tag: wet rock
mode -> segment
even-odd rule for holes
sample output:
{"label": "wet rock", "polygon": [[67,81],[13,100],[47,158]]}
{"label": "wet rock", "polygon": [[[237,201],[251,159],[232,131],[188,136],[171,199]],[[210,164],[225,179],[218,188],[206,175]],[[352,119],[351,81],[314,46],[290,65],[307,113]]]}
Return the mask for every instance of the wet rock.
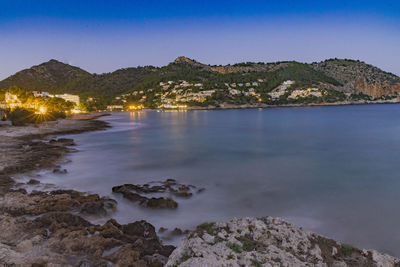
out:
{"label": "wet rock", "polygon": [[133,246],[132,244],[128,244],[121,247],[118,247],[119,249],[112,253],[108,255],[107,253],[104,257],[104,258],[118,265],[119,266],[146,266],[146,264],[145,260],[141,259],[140,258],[140,252],[134,250]]}
{"label": "wet rock", "polygon": [[6,175],[0,175],[0,186],[10,186],[16,183],[15,182],[13,179]]}
{"label": "wet rock", "polygon": [[173,235],[182,235],[183,233],[183,232],[180,228],[176,228],[170,233]]}
{"label": "wet rock", "polygon": [[124,234],[132,236],[139,236],[148,239],[157,239],[157,237],[154,226],[147,222],[143,220],[125,225],[122,226],[122,230]]}
{"label": "wet rock", "polygon": [[141,202],[141,205],[146,207],[153,208],[169,208],[173,209],[178,207],[178,203],[171,198],[165,198],[162,197],[158,198],[151,198],[146,200],[148,201]]}
{"label": "wet rock", "polygon": [[53,168],[53,173],[58,174],[66,174],[67,172],[67,170],[65,169],[55,168],[54,170]]}
{"label": "wet rock", "polygon": [[50,144],[60,146],[72,146],[76,145],[73,139],[65,138],[58,138],[60,139],[55,140],[57,139],[51,139],[49,142]]}
{"label": "wet rock", "polygon": [[27,183],[27,184],[32,185],[40,184],[40,181],[34,179],[30,179]]}
{"label": "wet rock", "polygon": [[[178,204],[171,196],[183,197],[187,198],[192,196],[194,191],[196,187],[192,185],[179,184],[176,180],[172,179],[168,179],[161,182],[156,181],[141,185],[139,184],[126,184],[112,187],[112,191],[115,193],[119,193],[122,194],[124,198],[131,200],[132,202],[136,202],[140,205],[144,207],[153,208],[177,208]],[[165,194],[161,197],[147,197],[148,194]]]}
{"label": "wet rock", "polygon": [[0,209],[14,215],[21,215],[25,214],[34,215],[39,215],[47,212],[60,211],[58,212],[74,211],[92,215],[103,216],[114,212],[117,204],[116,200],[104,197],[102,198],[96,194],[85,195],[79,192],[72,190],[56,190],[48,192],[34,191],[28,196],[25,189],[22,189],[19,191],[8,192],[0,201]]}
{"label": "wet rock", "polygon": [[138,194],[130,191],[133,185],[124,185],[120,186],[116,186],[111,189],[115,193],[120,193],[122,194],[124,198],[128,199],[133,202],[138,202],[140,206],[151,208],[177,208],[178,204],[177,202],[170,198],[166,198],[162,197],[158,198],[148,198]]}
{"label": "wet rock", "polygon": [[0,195],[2,195],[9,191],[11,187],[15,184],[15,181],[10,177],[6,175],[1,175],[0,173]]}
{"label": "wet rock", "polygon": [[118,203],[114,200],[109,198],[105,198],[101,201],[96,201],[84,202],[82,206],[81,207],[80,212],[84,214],[100,215],[103,216],[107,215],[107,214],[115,211],[117,204]]}
{"label": "wet rock", "polygon": [[166,240],[171,240],[177,237],[184,236],[182,235],[187,235],[192,231],[188,230],[183,230],[179,228],[175,228],[171,231],[170,231],[164,235],[163,234],[163,239]]}
{"label": "wet rock", "polygon": [[35,219],[34,222],[38,223],[40,227],[51,228],[53,228],[53,232],[55,230],[66,226],[71,227],[87,227],[92,225],[92,224],[81,217],[80,216],[65,212],[49,212]]}
{"label": "wet rock", "polygon": [[197,193],[201,193],[205,191],[205,188],[201,188],[197,190]]}
{"label": "wet rock", "polygon": [[160,227],[158,231],[160,233],[162,233],[168,230],[167,228],[161,227]]}

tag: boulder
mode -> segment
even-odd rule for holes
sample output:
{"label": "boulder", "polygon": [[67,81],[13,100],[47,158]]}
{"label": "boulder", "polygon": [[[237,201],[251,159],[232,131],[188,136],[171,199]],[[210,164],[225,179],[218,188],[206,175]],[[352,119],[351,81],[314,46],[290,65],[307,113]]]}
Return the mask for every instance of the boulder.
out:
{"label": "boulder", "polygon": [[55,168],[54,170],[53,168],[53,173],[58,174],[66,174],[67,172],[67,170],[65,169]]}
{"label": "boulder", "polygon": [[40,181],[34,179],[30,179],[27,183],[27,184],[32,185],[40,184]]}

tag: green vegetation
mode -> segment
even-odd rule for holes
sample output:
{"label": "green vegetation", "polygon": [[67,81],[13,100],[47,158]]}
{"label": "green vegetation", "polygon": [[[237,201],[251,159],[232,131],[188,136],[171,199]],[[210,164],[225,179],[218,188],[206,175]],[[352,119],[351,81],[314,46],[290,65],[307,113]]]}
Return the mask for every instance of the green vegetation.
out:
{"label": "green vegetation", "polygon": [[235,243],[234,243],[229,242],[225,245],[233,251],[237,253],[243,252],[242,251],[242,247],[239,245]]}
{"label": "green vegetation", "polygon": [[348,244],[341,244],[341,246],[340,250],[344,256],[351,256],[351,255],[355,248],[352,246]]}
{"label": "green vegetation", "polygon": [[256,243],[254,241],[250,240],[242,240],[244,241],[240,241],[242,242],[242,246],[243,250],[247,251],[251,251],[254,250],[254,249],[256,245]]}
{"label": "green vegetation", "polygon": [[201,224],[196,227],[196,231],[201,231],[206,232],[211,235],[213,234],[213,228],[215,224],[215,222],[208,223],[206,222]]}
{"label": "green vegetation", "polygon": [[202,230],[206,232],[211,235],[213,232],[213,228],[215,224],[215,222],[211,222],[211,223],[206,222],[201,224],[196,227],[196,230]]}
{"label": "green vegetation", "polygon": [[27,124],[39,124],[44,122],[47,121],[58,120],[56,119],[66,118],[65,112],[50,111],[45,114],[37,114],[34,110],[17,107],[16,109],[6,111],[7,117],[7,119],[11,121],[13,126],[23,126]]}
{"label": "green vegetation", "polygon": [[253,259],[251,260],[252,266],[259,267],[263,266],[261,265],[263,264],[259,261],[255,259]]}
{"label": "green vegetation", "polygon": [[180,263],[182,263],[188,260],[189,258],[190,260],[190,256],[187,254],[183,254],[181,258],[180,259]]}
{"label": "green vegetation", "polygon": [[361,92],[357,94],[351,94],[350,98],[353,100],[372,100],[372,97],[369,96]]}
{"label": "green vegetation", "polygon": [[231,260],[235,258],[235,256],[233,254],[229,254],[227,257],[228,260]]}

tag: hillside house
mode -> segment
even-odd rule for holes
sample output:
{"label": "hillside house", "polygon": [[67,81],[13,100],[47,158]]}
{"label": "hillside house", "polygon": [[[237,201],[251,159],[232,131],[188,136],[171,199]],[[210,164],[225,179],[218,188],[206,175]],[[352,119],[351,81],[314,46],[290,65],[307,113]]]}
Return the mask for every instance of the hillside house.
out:
{"label": "hillside house", "polygon": [[122,111],[124,107],[121,105],[109,105],[105,108],[109,111]]}
{"label": "hillside house", "polygon": [[23,106],[21,101],[18,99],[17,95],[12,94],[8,92],[6,92],[5,95],[6,108],[13,109],[14,109],[18,107],[22,107]]}
{"label": "hillside house", "polygon": [[65,99],[63,100],[69,101],[75,103],[75,104],[78,108],[80,105],[80,97],[78,95],[66,94],[57,94],[59,95],[55,95],[55,97]]}
{"label": "hillside house", "polygon": [[47,92],[32,91],[33,95],[36,97],[40,97],[45,98],[50,97],[50,94]]}

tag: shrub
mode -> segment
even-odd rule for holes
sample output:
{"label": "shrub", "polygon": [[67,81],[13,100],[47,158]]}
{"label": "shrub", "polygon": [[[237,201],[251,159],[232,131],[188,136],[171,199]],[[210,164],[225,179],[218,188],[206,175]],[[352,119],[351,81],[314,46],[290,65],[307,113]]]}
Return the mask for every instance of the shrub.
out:
{"label": "shrub", "polygon": [[341,251],[344,256],[351,256],[352,253],[354,249],[354,247],[350,245],[346,244],[341,244]]}
{"label": "shrub", "polygon": [[34,123],[35,121],[35,113],[32,111],[23,108],[19,108],[19,107],[10,112],[9,110],[7,117],[12,123],[12,125],[17,126],[22,126],[28,123]]}
{"label": "shrub", "polygon": [[66,116],[65,112],[55,111],[51,111],[53,112],[50,112],[47,120],[51,120],[64,119],[66,118]]}
{"label": "shrub", "polygon": [[242,247],[239,245],[235,243],[234,243],[229,242],[225,245],[232,250],[237,253],[240,253],[242,251]]}

